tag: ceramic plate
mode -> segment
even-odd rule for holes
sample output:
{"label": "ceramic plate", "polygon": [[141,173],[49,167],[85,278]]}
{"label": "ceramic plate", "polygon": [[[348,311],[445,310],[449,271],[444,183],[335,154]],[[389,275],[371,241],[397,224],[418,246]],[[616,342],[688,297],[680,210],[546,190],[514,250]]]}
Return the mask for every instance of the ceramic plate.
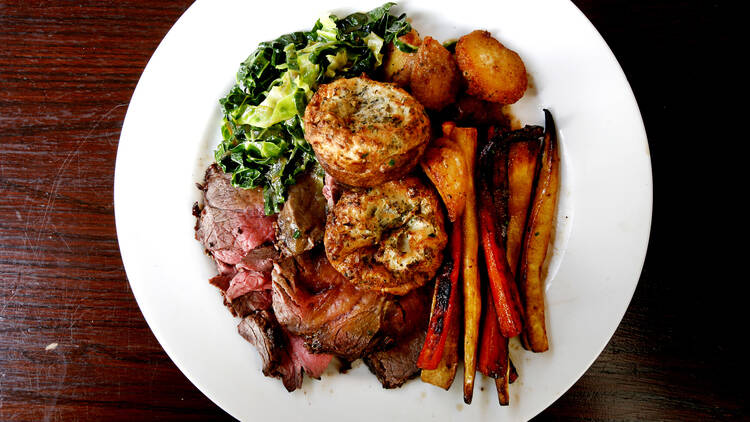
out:
{"label": "ceramic plate", "polygon": [[636,287],[646,252],[651,219],[652,189],[649,149],[639,110],[620,66],[597,31],[577,8],[567,1],[408,1],[393,10],[408,13],[419,32],[445,42],[478,28],[490,30],[495,37],[522,56],[530,76],[530,89],[512,111],[525,124],[543,124],[542,107],[551,109],[559,128],[562,156],[562,183],[557,230],[546,289],[550,351],[539,355],[527,352],[512,343],[511,356],[521,376],[511,387],[511,406],[499,407],[492,383],[479,376],[472,405],[462,404],[461,371],[449,392],[415,380],[396,390],[384,390],[363,364],[341,375],[331,366],[318,382],[307,378],[300,390],[288,394],[279,380],[263,377],[258,352],[237,334],[237,322],[222,304],[218,290],[206,281],[217,271],[194,238],[192,206],[200,197],[194,183],[200,181],[219,139],[220,108],[217,101],[231,88],[238,65],[262,42],[292,31],[309,29],[318,17],[330,12],[341,16],[381,5],[375,1],[359,2],[355,9],[338,0],[267,2],[199,0],[185,12],[161,43],[148,64],[133,95],[121,133],[115,173],[115,206],[117,230],[122,257],[134,295],[151,329],[172,360],[199,389],[230,414],[242,420],[288,419],[325,420],[347,417],[359,420],[392,420],[461,419],[524,420],[533,417],[563,394],[595,360],[617,328]]}

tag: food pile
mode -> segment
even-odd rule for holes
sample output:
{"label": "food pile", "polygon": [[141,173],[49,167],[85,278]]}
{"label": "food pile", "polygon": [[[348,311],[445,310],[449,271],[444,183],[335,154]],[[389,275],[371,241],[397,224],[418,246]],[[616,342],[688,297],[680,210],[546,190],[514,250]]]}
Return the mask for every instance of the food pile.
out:
{"label": "food pile", "polygon": [[356,359],[362,359],[386,389],[400,386],[414,376],[447,390],[453,383],[461,357],[464,364],[464,401],[471,403],[476,370],[495,380],[500,404],[509,404],[508,385],[518,376],[508,356],[508,339],[519,335],[524,347],[537,353],[548,349],[543,301],[545,265],[554,228],[559,180],[559,156],[552,114],[545,110],[545,127],[515,125],[506,107],[522,98],[528,85],[524,61],[485,31],[475,31],[445,45],[428,36],[421,38],[404,16],[391,15],[392,2],[368,12],[320,18],[310,31],[288,34],[263,44],[239,67],[238,82],[221,101],[223,111],[222,140],[201,186],[203,205],[195,204],[196,238],[217,264],[218,274],[209,281],[221,290],[226,307],[241,320],[238,332],[259,350],[265,376],[280,378],[289,392],[301,386],[304,374],[317,379],[335,357],[344,373]]}

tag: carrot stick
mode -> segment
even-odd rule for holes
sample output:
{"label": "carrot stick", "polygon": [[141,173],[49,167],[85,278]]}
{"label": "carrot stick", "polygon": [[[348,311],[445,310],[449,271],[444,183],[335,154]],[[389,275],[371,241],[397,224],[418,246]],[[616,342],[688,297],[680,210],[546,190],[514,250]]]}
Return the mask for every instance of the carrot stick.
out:
{"label": "carrot stick", "polygon": [[493,301],[489,297],[485,309],[484,324],[483,324],[479,358],[477,369],[486,376],[493,378],[497,378],[505,375],[507,371],[508,361],[507,339],[501,335]]}
{"label": "carrot stick", "polygon": [[480,165],[484,176],[479,179],[480,185],[479,189],[480,203],[479,215],[481,234],[481,241],[484,254],[491,293],[501,333],[505,338],[510,338],[520,334],[522,330],[521,305],[514,279],[507,262],[507,256],[504,246],[504,238],[498,232],[498,226],[505,227],[507,215],[507,156],[505,146],[491,140],[482,150]]}
{"label": "carrot stick", "polygon": [[494,378],[498,394],[498,400],[501,405],[509,405],[509,399],[508,389],[509,377],[508,339],[501,335],[492,299],[488,297],[485,313],[481,339],[479,360],[477,368],[480,372],[489,377]]}
{"label": "carrot stick", "polygon": [[[450,389],[458,369],[458,354],[460,330],[461,307],[461,303],[457,302],[458,312],[452,315],[447,328],[448,332],[443,351],[442,358],[436,369],[423,369],[421,372],[421,381],[437,386],[446,390]],[[460,289],[460,284],[456,286]]]}
{"label": "carrot stick", "polygon": [[486,262],[491,294],[494,304],[501,333],[506,338],[514,337],[522,332],[522,324],[519,299],[514,293],[515,285],[508,266],[504,249],[499,246],[495,238],[493,219],[489,210],[483,206],[480,210],[480,220],[482,235],[482,245]]}
{"label": "carrot stick", "polygon": [[425,341],[417,362],[418,367],[424,369],[436,369],[442,358],[444,347],[449,330],[448,325],[455,320],[454,316],[458,311],[458,284],[461,264],[462,242],[462,233],[460,221],[453,226],[450,242],[449,256],[444,260],[442,269],[435,282],[431,314]]}

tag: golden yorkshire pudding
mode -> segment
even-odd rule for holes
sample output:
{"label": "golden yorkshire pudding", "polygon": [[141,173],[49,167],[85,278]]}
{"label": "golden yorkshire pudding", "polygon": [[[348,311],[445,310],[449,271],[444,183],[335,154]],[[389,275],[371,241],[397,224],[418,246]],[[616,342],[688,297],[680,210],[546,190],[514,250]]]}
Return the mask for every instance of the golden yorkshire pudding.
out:
{"label": "golden yorkshire pudding", "polygon": [[430,123],[423,106],[408,93],[392,84],[379,82],[364,78],[338,79],[330,84],[320,86],[307,105],[304,118],[305,138],[311,145],[319,162],[330,175],[339,182],[356,187],[369,187],[404,176],[416,166],[430,139]]}
{"label": "golden yorkshire pudding", "polygon": [[447,243],[443,212],[437,194],[433,188],[424,184],[416,177],[408,177],[400,180],[390,181],[372,188],[350,190],[344,193],[329,214],[324,239],[326,254],[333,267],[358,287],[399,295],[403,295],[432,279],[442,262],[444,249]]}

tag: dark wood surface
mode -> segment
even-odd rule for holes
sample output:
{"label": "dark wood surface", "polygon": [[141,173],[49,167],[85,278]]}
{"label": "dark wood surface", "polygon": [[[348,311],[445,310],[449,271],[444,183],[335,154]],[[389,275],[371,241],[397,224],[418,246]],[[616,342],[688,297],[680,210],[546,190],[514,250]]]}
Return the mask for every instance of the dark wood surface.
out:
{"label": "dark wood surface", "polygon": [[[153,50],[191,1],[0,1],[0,420],[222,420],[230,417],[204,397],[174,366],[151,334],[130,291],[121,262],[114,226],[112,196],[114,167],[119,134],[131,94]],[[697,239],[696,232],[710,226],[697,203],[700,175],[706,168],[693,162],[689,151],[728,135],[703,123],[713,121],[718,92],[728,83],[723,65],[729,56],[725,3],[701,1],[575,1],[603,35],[620,62],[635,92],[647,129],[654,168],[655,207],[650,248],[636,295],[619,329],[600,357],[574,387],[542,414],[538,419],[637,420],[704,420],[748,418],[748,395],[738,322],[724,310],[741,303],[737,296],[711,286],[740,282],[705,270],[706,250],[721,246]],[[674,204],[684,201],[696,204],[676,219]]]}

